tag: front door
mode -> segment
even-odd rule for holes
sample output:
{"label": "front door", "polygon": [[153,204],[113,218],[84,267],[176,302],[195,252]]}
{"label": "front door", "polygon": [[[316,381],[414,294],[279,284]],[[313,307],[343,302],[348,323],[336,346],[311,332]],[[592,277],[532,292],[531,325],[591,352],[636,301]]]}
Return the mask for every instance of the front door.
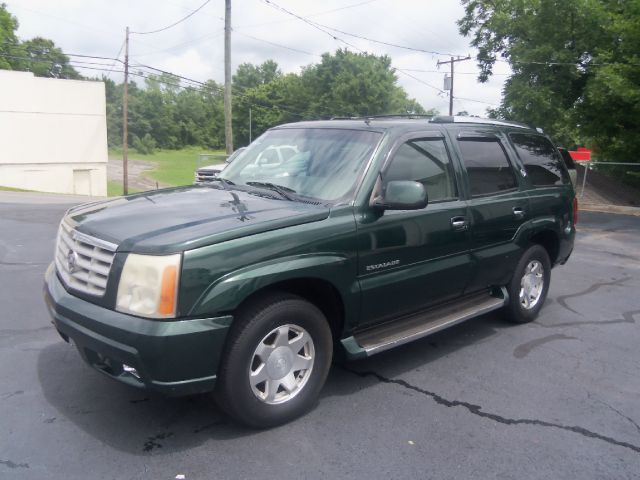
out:
{"label": "front door", "polygon": [[392,149],[389,162],[381,176],[382,187],[391,180],[414,180],[424,184],[429,198],[429,205],[422,210],[376,212],[372,209],[365,210],[358,219],[359,277],[362,295],[362,326],[379,323],[400,315],[412,313],[461,295],[470,276],[471,270],[468,214],[466,202],[460,199],[456,172],[443,137],[438,134],[426,132],[422,135],[405,138]]}

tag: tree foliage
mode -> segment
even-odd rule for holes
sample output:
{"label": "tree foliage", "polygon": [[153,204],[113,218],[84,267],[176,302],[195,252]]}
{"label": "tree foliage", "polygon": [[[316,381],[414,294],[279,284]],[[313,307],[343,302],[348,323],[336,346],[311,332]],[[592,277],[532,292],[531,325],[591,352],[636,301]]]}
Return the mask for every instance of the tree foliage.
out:
{"label": "tree foliage", "polygon": [[477,60],[481,70],[479,81],[487,81],[497,61],[508,61],[514,74],[506,81],[500,108],[491,112],[494,116],[528,122],[542,127],[560,142],[569,145],[588,143],[605,158],[630,160],[640,145],[640,21],[640,1],[634,0],[462,0],[466,14],[458,23],[462,34],[470,36],[472,45],[478,48]]}
{"label": "tree foliage", "polygon": [[33,72],[35,76],[52,78],[79,79],[83,77],[70,65],[69,59],[51,40],[38,37],[21,42],[18,38],[16,32],[19,25],[17,18],[10,14],[3,2],[0,6],[0,69],[9,70],[28,71]]}
{"label": "tree foliage", "polygon": [[6,4],[0,4],[0,69],[11,70],[16,62],[12,57],[16,56],[16,47],[19,43],[16,33],[19,24],[17,18],[10,14],[6,8]]}
{"label": "tree foliage", "polygon": [[425,113],[424,109],[416,100],[409,98],[405,90],[397,84],[397,79],[389,57],[362,53],[353,53],[346,50],[337,50],[334,54],[324,53],[319,63],[305,66],[300,74],[282,75],[275,62],[270,60],[257,67],[246,64],[240,66],[234,78],[234,143],[238,145],[247,144],[249,139],[249,109],[252,117],[252,139],[269,128],[280,123],[339,116],[358,116],[391,113]]}

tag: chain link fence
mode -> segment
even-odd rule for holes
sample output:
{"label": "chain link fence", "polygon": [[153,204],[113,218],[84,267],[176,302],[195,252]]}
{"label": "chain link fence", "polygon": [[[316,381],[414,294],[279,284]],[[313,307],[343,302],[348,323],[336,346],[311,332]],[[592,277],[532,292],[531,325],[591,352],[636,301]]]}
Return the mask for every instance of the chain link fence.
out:
{"label": "chain link fence", "polygon": [[636,207],[640,209],[640,163],[624,162],[578,161],[576,167],[577,173],[576,190],[580,203],[586,207],[591,206],[596,207],[601,206]]}

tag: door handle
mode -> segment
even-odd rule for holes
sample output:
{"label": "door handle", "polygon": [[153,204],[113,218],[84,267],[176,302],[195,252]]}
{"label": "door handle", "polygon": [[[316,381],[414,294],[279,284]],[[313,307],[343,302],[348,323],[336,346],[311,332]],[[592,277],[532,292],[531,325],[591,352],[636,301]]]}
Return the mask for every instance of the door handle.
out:
{"label": "door handle", "polygon": [[519,207],[513,207],[512,211],[514,216],[519,219],[524,218],[525,214],[525,210],[523,208]]}
{"label": "door handle", "polygon": [[451,226],[453,230],[459,231],[463,231],[468,229],[468,223],[466,217],[462,216],[459,216],[451,218]]}

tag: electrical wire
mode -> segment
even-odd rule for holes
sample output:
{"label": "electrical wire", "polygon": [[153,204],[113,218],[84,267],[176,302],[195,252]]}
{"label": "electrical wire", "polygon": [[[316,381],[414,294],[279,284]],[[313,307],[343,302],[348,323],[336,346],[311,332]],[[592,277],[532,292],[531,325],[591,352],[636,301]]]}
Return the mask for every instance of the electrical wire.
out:
{"label": "electrical wire", "polygon": [[204,3],[184,17],[177,21],[173,23],[162,28],[150,31],[142,32],[131,31],[130,33],[133,34],[144,35],[158,33],[169,29],[181,23],[189,18],[195,14],[208,4],[212,0],[206,0]]}
{"label": "electrical wire", "polygon": [[292,51],[316,57],[321,57],[321,55],[316,54],[302,50],[301,50],[276,43],[249,35],[238,31],[234,29],[232,29],[234,33],[248,38],[274,46]]}
{"label": "electrical wire", "polygon": [[[164,49],[158,50],[154,50],[150,52],[137,53],[135,56],[138,57],[157,55],[161,53],[168,52],[184,46],[196,44],[205,41],[211,40],[219,37],[224,34],[224,29],[214,34],[209,34],[184,42],[180,43]],[[136,39],[133,43],[138,43]]]}
{"label": "electrical wire", "polygon": [[[379,1],[381,0],[369,0],[361,2],[354,4],[345,6],[323,11],[309,14],[306,15],[307,18],[312,17],[320,16],[339,11],[356,7],[375,2]],[[248,24],[236,26],[235,28],[253,28],[272,25],[276,24],[285,23],[292,20],[277,20],[279,21],[274,21],[257,24]]]}
{"label": "electrical wire", "polygon": [[[365,51],[339,37],[326,30],[320,25],[292,12],[269,0],[261,0],[265,3],[270,6],[302,21],[330,36],[335,40],[341,42],[362,53],[366,53]],[[424,85],[437,91],[442,94],[445,94],[444,90],[434,86],[403,70],[395,67],[395,70],[407,76]]]}
{"label": "electrical wire", "polygon": [[110,76],[112,72],[119,60],[120,54],[121,54],[125,44],[125,41],[123,40],[118,52],[115,57],[115,59],[113,63],[109,72],[107,72],[106,77],[106,78],[110,78]]}

